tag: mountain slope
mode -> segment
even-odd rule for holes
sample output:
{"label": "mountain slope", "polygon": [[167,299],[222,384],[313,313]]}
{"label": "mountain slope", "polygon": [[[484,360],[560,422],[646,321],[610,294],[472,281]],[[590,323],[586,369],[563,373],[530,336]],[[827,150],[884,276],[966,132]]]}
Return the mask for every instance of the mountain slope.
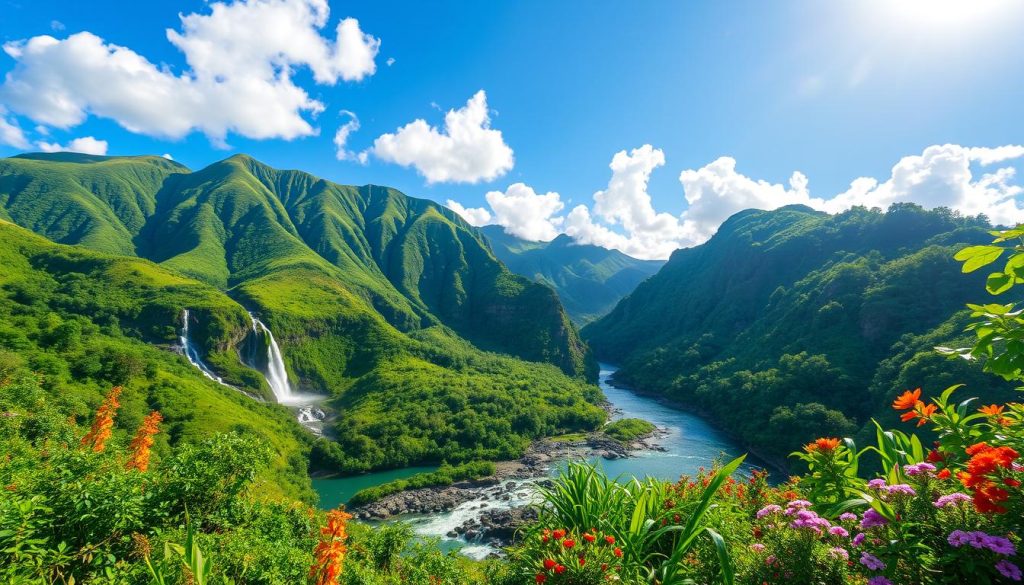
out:
{"label": "mountain slope", "polygon": [[639,260],[617,251],[594,245],[580,245],[564,234],[549,242],[531,242],[506,234],[501,226],[486,226],[481,229],[496,256],[513,272],[554,288],[567,312],[576,323],[584,324],[609,312],[618,301],[635,289],[638,284],[658,271],[665,262]]}
{"label": "mountain slope", "polygon": [[156,436],[158,455],[166,454],[173,445],[195,441],[219,432],[236,431],[257,436],[276,454],[270,471],[261,477],[261,491],[309,498],[313,496],[304,467],[311,440],[286,408],[254,400],[204,377],[180,355],[163,349],[175,342],[182,307],[187,305],[200,320],[192,335],[219,354],[239,335],[249,330],[248,317],[242,307],[214,288],[176,274],[144,260],[109,255],[54,243],[5,221],[0,221],[0,360],[0,370],[18,365],[36,372],[57,405],[69,415],[88,421],[109,387],[123,384],[122,407],[116,419],[119,440],[126,440],[151,408],[160,410],[165,419],[161,433]]}
{"label": "mountain slope", "polygon": [[[596,374],[596,365],[552,290],[511,273],[493,255],[478,233],[449,210],[381,186],[340,186],[300,171],[277,171],[242,154],[194,172],[155,157],[54,157],[34,155],[0,160],[0,202],[5,216],[50,238],[113,251],[140,256],[225,291],[235,302],[256,313],[275,333],[290,377],[300,390],[331,394],[341,412],[333,427],[345,451],[319,446],[320,460],[347,471],[427,461],[503,455],[520,451],[533,436],[594,427],[602,418],[594,389],[582,381]],[[254,373],[238,363],[237,352],[243,333],[221,347],[206,345],[206,363],[238,386],[251,387],[243,378]],[[414,428],[420,412],[435,407],[406,399],[429,386],[428,400],[443,403],[441,426]],[[33,198],[33,205],[23,205],[22,185],[39,185],[37,192],[73,191],[72,203],[56,194]],[[106,170],[113,175],[155,177],[134,191],[111,179],[100,181]],[[498,429],[522,418],[508,434],[459,432],[460,425]],[[400,402],[388,412],[373,412],[377,396],[386,393]],[[33,219],[61,214],[76,230]],[[107,203],[130,199],[142,202],[134,208]],[[467,402],[450,398],[455,394],[475,397]],[[396,441],[400,447],[385,447],[384,441]],[[95,233],[114,236],[97,240]]]}
{"label": "mountain slope", "polygon": [[[984,395],[1004,391],[1006,386],[934,354],[930,347],[961,335],[964,305],[984,294],[984,276],[962,274],[952,255],[963,245],[989,241],[987,221],[960,217],[945,210],[925,211],[914,205],[896,204],[886,214],[861,208],[832,216],[795,205],[770,212],[744,211],[729,218],[707,244],[675,252],[662,271],[639,286],[607,316],[583,329],[600,358],[624,364],[618,378],[642,390],[661,394],[705,411],[766,454],[779,457],[817,436],[850,434],[866,424],[871,417],[891,418],[886,400],[903,385],[916,386],[954,378],[974,384],[973,391]],[[925,387],[929,394],[945,387]]]}

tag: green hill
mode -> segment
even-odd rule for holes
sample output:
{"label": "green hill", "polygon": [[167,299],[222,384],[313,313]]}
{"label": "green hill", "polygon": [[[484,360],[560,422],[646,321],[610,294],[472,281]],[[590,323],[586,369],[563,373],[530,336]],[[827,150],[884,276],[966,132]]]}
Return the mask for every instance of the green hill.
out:
{"label": "green hill", "polygon": [[819,436],[844,436],[864,427],[872,415],[890,423],[893,416],[888,404],[894,391],[929,384],[925,393],[935,393],[956,382],[968,382],[981,396],[1006,391],[1006,385],[937,355],[931,348],[960,337],[965,320],[964,304],[984,295],[984,276],[962,274],[952,255],[962,246],[991,240],[985,218],[964,218],[943,209],[925,211],[914,205],[896,204],[885,213],[858,208],[833,216],[796,205],[773,211],[745,211],[732,216],[706,244],[676,251],[660,272],[640,285],[605,317],[585,327],[584,335],[602,359],[622,364],[619,379],[643,391],[660,394],[707,413],[762,453],[778,457]]}
{"label": "green hill", "polygon": [[[510,456],[522,450],[532,437],[595,426],[602,418],[596,389],[583,381],[596,375],[596,364],[550,288],[513,274],[495,258],[478,232],[446,208],[383,187],[338,185],[302,172],[276,170],[240,154],[195,172],[159,157],[102,157],[61,154],[27,155],[0,160],[0,216],[58,242],[116,254],[137,256],[225,292],[239,316],[230,335],[217,341],[201,338],[208,364],[233,384],[252,389],[252,371],[239,365],[236,351],[246,334],[244,308],[256,312],[275,333],[290,376],[302,390],[330,394],[340,413],[333,430],[342,446],[317,444],[318,463],[350,471],[431,461]],[[185,297],[161,324],[171,332],[191,302]],[[423,413],[438,417],[424,424]]]}
{"label": "green hill", "polygon": [[566,311],[576,323],[585,324],[609,312],[618,301],[635,289],[638,284],[658,271],[665,262],[635,259],[618,251],[594,245],[580,245],[564,234],[549,242],[531,242],[508,235],[501,226],[486,226],[480,229],[489,242],[494,253],[512,272],[551,286],[557,293]]}

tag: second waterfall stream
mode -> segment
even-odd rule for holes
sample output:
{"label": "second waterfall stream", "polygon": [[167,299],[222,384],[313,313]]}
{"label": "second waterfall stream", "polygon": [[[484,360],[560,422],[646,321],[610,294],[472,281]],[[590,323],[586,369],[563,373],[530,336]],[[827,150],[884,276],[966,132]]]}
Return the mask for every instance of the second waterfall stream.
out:
{"label": "second waterfall stream", "polygon": [[265,376],[277,401],[283,404],[290,403],[294,398],[287,372],[280,349],[272,333],[251,311],[249,315],[252,321],[253,331],[257,336],[266,334],[267,340],[267,360]]}

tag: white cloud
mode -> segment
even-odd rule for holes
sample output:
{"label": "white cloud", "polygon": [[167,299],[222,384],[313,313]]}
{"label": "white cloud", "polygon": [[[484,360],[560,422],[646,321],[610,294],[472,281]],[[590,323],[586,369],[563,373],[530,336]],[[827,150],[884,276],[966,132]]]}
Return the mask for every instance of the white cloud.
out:
{"label": "white cloud", "polygon": [[799,203],[812,205],[808,192],[808,179],[798,171],[793,173],[787,186],[749,178],[736,171],[736,160],[731,157],[721,157],[698,170],[684,170],[679,177],[688,206],[682,217],[688,243],[698,243],[710,237],[725,219],[737,212],[746,209],[772,209],[786,205]]}
{"label": "white cloud", "polygon": [[332,85],[339,80],[356,81],[373,74],[380,41],[362,32],[356,19],[347,18],[338,23],[333,40],[319,34],[327,23],[329,11],[326,0],[237,0],[231,3],[212,3],[210,13],[181,16],[181,31],[167,30],[168,40],[183,53],[190,68],[178,76],[165,66],[159,66],[129,48],[114,45],[87,31],[60,40],[47,35],[5,44],[4,51],[17,62],[0,87],[0,103],[38,123],[66,129],[83,123],[89,115],[112,119],[134,133],[177,139],[195,130],[205,133],[215,144],[222,145],[229,131],[255,139],[276,138],[290,139],[318,133],[304,115],[320,113],[325,107],[292,81],[292,70],[308,66],[316,83]]}
{"label": "white cloud", "polygon": [[492,216],[485,208],[466,208],[456,201],[449,199],[445,205],[457,213],[468,223],[477,227],[490,224]]}
{"label": "white cloud", "polygon": [[546,241],[555,238],[559,233],[563,218],[554,215],[564,208],[559,193],[553,192],[539,194],[532,188],[522,183],[511,184],[505,191],[491,191],[484,196],[494,213],[493,223],[504,227],[506,232],[517,237],[532,241]]}
{"label": "white cloud", "polygon": [[[737,161],[731,157],[721,157],[701,168],[682,171],[679,178],[688,207],[678,216],[655,211],[647,188],[651,173],[665,163],[663,152],[648,145],[615,154],[610,165],[612,176],[606,189],[595,192],[593,206],[578,205],[563,217],[555,215],[563,208],[557,192],[539,196],[523,184],[512,185],[507,193],[489,192],[486,199],[494,213],[494,223],[505,226],[507,232],[529,240],[551,239],[555,233],[564,232],[580,244],[592,244],[613,248],[639,258],[666,258],[677,248],[699,244],[711,237],[726,218],[745,209],[773,209],[792,204],[801,204],[834,214],[856,206],[887,208],[893,202],[913,202],[928,208],[944,206],[968,215],[986,214],[994,223],[1010,225],[1024,222],[1024,207],[1017,201],[1024,188],[1013,183],[1017,171],[1012,165],[977,174],[974,169],[1024,158],[1024,146],[970,147],[948,144],[927,147],[920,155],[907,156],[898,161],[885,181],[867,177],[856,178],[847,190],[829,198],[812,196],[807,176],[796,170],[785,184],[753,179],[737,171]],[[481,224],[490,221],[489,212],[483,208],[468,210],[457,208],[482,219]],[[533,197],[508,197],[513,190]],[[534,203],[534,197],[546,200],[547,206]],[[459,204],[449,200],[450,208]]]}
{"label": "white cloud", "polygon": [[30,143],[22,130],[15,121],[10,121],[6,118],[4,109],[0,106],[0,145],[6,145],[21,149],[27,149],[31,147]]}
{"label": "white cloud", "polygon": [[389,67],[391,67],[396,61],[396,59],[392,57],[388,57],[385,63]]}
{"label": "white cloud", "polygon": [[55,143],[38,142],[36,146],[43,152],[73,152],[96,155],[106,155],[108,150],[108,142],[106,141],[97,139],[91,136],[86,136],[71,140],[67,145],[62,145]]}
{"label": "white cloud", "polygon": [[171,154],[167,153],[166,153],[162,155],[162,157],[168,160],[174,160]]}
{"label": "white cloud", "polygon": [[504,142],[501,131],[490,128],[490,119],[485,91],[479,90],[463,108],[450,110],[445,114],[444,129],[435,128],[422,119],[418,119],[400,128],[394,133],[386,133],[376,139],[370,152],[382,160],[416,168],[426,179],[428,183],[452,182],[473,183],[492,180],[507,173],[514,165],[513,150]]}
{"label": "white cloud", "polygon": [[55,31],[61,31],[65,30],[66,26],[62,22],[58,20],[51,20],[50,25],[51,29]]}
{"label": "white cloud", "polygon": [[348,121],[341,125],[336,132],[334,138],[334,142],[336,149],[336,158],[339,160],[347,160],[356,161],[362,164],[366,164],[368,156],[366,152],[355,153],[347,148],[347,144],[349,136],[360,129],[360,123],[358,118],[355,113],[347,110],[342,110],[340,115],[349,117]]}

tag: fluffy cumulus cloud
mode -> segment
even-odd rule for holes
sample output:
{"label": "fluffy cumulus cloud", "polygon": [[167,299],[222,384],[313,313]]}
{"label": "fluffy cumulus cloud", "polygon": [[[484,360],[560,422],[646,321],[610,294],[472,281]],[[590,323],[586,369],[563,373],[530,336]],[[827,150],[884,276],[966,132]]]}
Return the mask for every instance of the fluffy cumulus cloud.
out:
{"label": "fluffy cumulus cloud", "polygon": [[539,196],[523,184],[513,185],[515,192],[543,199],[545,205],[531,204],[531,197],[508,198],[513,191],[489,193],[486,198],[491,209],[453,207],[476,225],[493,223],[504,226],[508,233],[530,240],[545,240],[564,232],[582,244],[593,244],[616,249],[639,258],[666,258],[674,249],[698,244],[710,238],[726,218],[745,209],[772,209],[791,204],[801,204],[834,214],[856,206],[885,208],[895,202],[915,202],[927,208],[947,207],[967,215],[985,214],[996,224],[1024,223],[1024,208],[1018,200],[1024,189],[1015,183],[1016,169],[1009,162],[1024,159],[1024,146],[970,147],[949,144],[930,146],[919,155],[906,156],[894,165],[888,178],[881,180],[863,176],[852,181],[847,191],[826,197],[812,196],[807,176],[796,170],[785,185],[748,177],[737,170],[737,160],[723,156],[700,168],[681,171],[679,178],[687,207],[679,216],[655,210],[647,188],[652,172],[666,163],[662,152],[648,145],[615,154],[610,165],[611,175],[607,188],[594,193],[592,205],[577,205],[565,216],[556,215],[564,208],[557,192]]}
{"label": "fluffy cumulus cloud", "polygon": [[86,136],[71,140],[68,144],[62,145],[55,143],[40,142],[36,143],[37,148],[44,152],[73,152],[96,155],[106,155],[108,150],[108,142],[106,141],[97,139],[91,136]]}
{"label": "fluffy cumulus cloud", "polygon": [[83,123],[90,114],[113,120],[132,132],[166,138],[179,138],[194,131],[204,132],[215,144],[223,144],[229,132],[256,139],[277,138],[289,139],[318,133],[306,117],[320,113],[325,107],[291,80],[294,69],[308,67],[316,83],[332,85],[340,81],[357,81],[374,74],[380,41],[362,31],[354,18],[341,19],[332,37],[321,34],[329,19],[327,0],[238,0],[210,4],[210,13],[182,15],[180,31],[168,29],[167,38],[184,56],[189,68],[178,75],[165,65],[158,65],[129,48],[113,44],[87,31],[60,40],[48,34],[5,44],[2,49],[17,63],[0,86],[0,104],[45,126],[67,129]]}
{"label": "fluffy cumulus cloud", "polygon": [[505,174],[514,166],[513,151],[504,141],[501,131],[491,128],[486,93],[480,89],[462,108],[450,110],[446,113],[443,128],[434,127],[422,119],[417,119],[391,133],[385,133],[376,139],[369,152],[381,160],[415,168],[430,183],[452,182],[473,183],[492,180]]}
{"label": "fluffy cumulus cloud", "polygon": [[483,226],[491,223],[492,215],[486,208],[467,208],[456,201],[449,199],[446,203],[447,207],[458,213],[464,219],[473,226]]}

